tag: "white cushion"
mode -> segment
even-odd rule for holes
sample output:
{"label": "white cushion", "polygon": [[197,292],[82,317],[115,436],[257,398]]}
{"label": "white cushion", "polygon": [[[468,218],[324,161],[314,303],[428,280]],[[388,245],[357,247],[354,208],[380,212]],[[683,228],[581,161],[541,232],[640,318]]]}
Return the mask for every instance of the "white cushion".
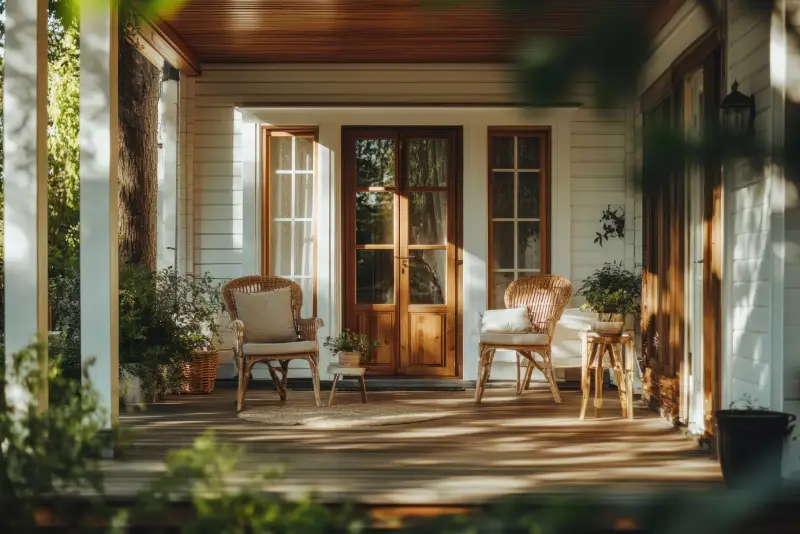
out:
{"label": "white cushion", "polygon": [[314,341],[296,341],[284,343],[245,343],[243,346],[243,351],[246,356],[275,355],[312,353],[317,351],[317,343]]}
{"label": "white cushion", "polygon": [[483,313],[481,321],[481,333],[519,333],[530,332],[532,325],[527,312],[527,308],[523,306],[518,308],[498,310],[489,310]]}
{"label": "white cushion", "polygon": [[237,316],[244,324],[244,343],[282,343],[296,341],[297,337],[291,305],[291,288],[287,287],[271,291],[251,294],[235,291],[233,293],[235,301]]}
{"label": "white cushion", "polygon": [[534,345],[541,346],[550,344],[550,338],[547,334],[529,333],[507,333],[503,334],[491,333],[481,333],[480,340],[481,343],[510,346],[527,345]]}

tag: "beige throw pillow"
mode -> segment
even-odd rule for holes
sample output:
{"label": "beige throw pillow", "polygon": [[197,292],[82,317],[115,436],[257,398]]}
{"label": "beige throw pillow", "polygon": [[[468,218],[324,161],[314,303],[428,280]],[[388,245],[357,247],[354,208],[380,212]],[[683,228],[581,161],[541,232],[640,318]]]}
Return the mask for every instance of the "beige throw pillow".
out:
{"label": "beige throw pillow", "polygon": [[525,306],[519,308],[496,310],[489,310],[483,313],[481,325],[481,333],[525,333],[531,331],[532,325]]}
{"label": "beige throw pillow", "polygon": [[295,327],[291,305],[291,288],[288,287],[266,292],[248,294],[236,291],[233,292],[236,305],[237,316],[244,324],[244,343],[279,343],[296,341],[298,336]]}

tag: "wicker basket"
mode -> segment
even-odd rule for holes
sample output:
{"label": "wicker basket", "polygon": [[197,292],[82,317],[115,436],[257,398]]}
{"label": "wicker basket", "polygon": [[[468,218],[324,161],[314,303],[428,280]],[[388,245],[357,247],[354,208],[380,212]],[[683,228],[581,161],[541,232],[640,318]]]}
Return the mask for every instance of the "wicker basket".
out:
{"label": "wicker basket", "polygon": [[217,371],[217,367],[219,362],[219,354],[218,350],[213,349],[209,350],[195,351],[190,357],[188,361],[182,364],[182,372],[183,376],[181,384],[181,392],[185,394],[206,394],[210,393],[214,390]]}
{"label": "wicker basket", "polygon": [[340,352],[338,355],[339,359],[338,362],[338,366],[352,368],[360,367],[361,354],[358,352]]}

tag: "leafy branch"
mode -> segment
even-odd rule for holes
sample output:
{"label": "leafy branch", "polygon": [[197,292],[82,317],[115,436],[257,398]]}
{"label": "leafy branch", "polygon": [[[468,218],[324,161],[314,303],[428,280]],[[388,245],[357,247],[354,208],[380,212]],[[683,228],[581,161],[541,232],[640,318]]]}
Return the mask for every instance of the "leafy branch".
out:
{"label": "leafy branch", "polygon": [[602,213],[600,221],[603,226],[603,232],[596,232],[596,237],[593,242],[603,246],[603,240],[607,241],[612,237],[624,238],[625,222],[625,213],[622,207],[611,209],[610,203],[607,208]]}

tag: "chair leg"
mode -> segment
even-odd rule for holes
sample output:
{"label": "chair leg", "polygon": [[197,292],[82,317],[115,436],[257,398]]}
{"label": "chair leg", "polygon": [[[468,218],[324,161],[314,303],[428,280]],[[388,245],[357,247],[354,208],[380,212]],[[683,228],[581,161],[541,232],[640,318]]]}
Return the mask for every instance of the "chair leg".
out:
{"label": "chair leg", "polygon": [[243,409],[244,399],[244,394],[246,387],[246,382],[245,378],[247,373],[245,361],[243,358],[239,361],[238,370],[238,384],[236,400],[237,411],[241,411]]}
{"label": "chair leg", "polygon": [[280,382],[280,391],[282,395],[281,398],[284,402],[287,396],[287,388],[288,378],[289,362],[288,360],[280,361],[280,366],[282,374]]}
{"label": "chair leg", "polygon": [[475,401],[476,403],[480,403],[490,376],[491,365],[494,357],[495,351],[494,349],[484,348],[482,346],[480,353],[478,376],[478,382],[476,386]]}
{"label": "chair leg", "polygon": [[266,361],[264,362],[268,369],[270,376],[273,381],[275,389],[278,394],[281,401],[286,401],[286,396],[285,391],[286,390],[282,391],[281,386],[281,376],[279,376],[279,369],[274,367],[271,361]]}
{"label": "chair leg", "polygon": [[321,407],[320,392],[320,381],[319,377],[318,366],[316,360],[312,355],[306,359],[308,360],[310,366],[312,375],[312,385],[314,390],[315,402],[316,407]]}
{"label": "chair leg", "polygon": [[521,372],[521,361],[520,352],[518,351],[514,354],[516,354],[516,394],[519,395],[522,393]]}
{"label": "chair leg", "polygon": [[362,375],[358,377],[358,378],[360,385],[362,401],[363,403],[367,403],[367,394],[365,377]]}
{"label": "chair leg", "polygon": [[336,374],[333,381],[331,391],[329,398],[328,405],[329,407],[333,405],[334,398],[336,389],[340,376],[340,375]]}
{"label": "chair leg", "polygon": [[529,357],[528,361],[528,365],[526,371],[523,382],[523,390],[525,391],[529,390],[533,372],[536,367],[532,354],[528,353]]}
{"label": "chair leg", "polygon": [[558,404],[562,403],[559,389],[557,384],[554,370],[552,365],[552,361],[550,355],[550,349],[546,349],[545,365],[544,365],[546,377],[549,383],[552,395],[553,395],[554,401]]}
{"label": "chair leg", "polygon": [[248,361],[244,366],[243,372],[240,376],[240,387],[238,391],[237,406],[238,411],[242,411],[244,407],[245,398],[249,383],[249,379],[252,368],[256,362]]}

